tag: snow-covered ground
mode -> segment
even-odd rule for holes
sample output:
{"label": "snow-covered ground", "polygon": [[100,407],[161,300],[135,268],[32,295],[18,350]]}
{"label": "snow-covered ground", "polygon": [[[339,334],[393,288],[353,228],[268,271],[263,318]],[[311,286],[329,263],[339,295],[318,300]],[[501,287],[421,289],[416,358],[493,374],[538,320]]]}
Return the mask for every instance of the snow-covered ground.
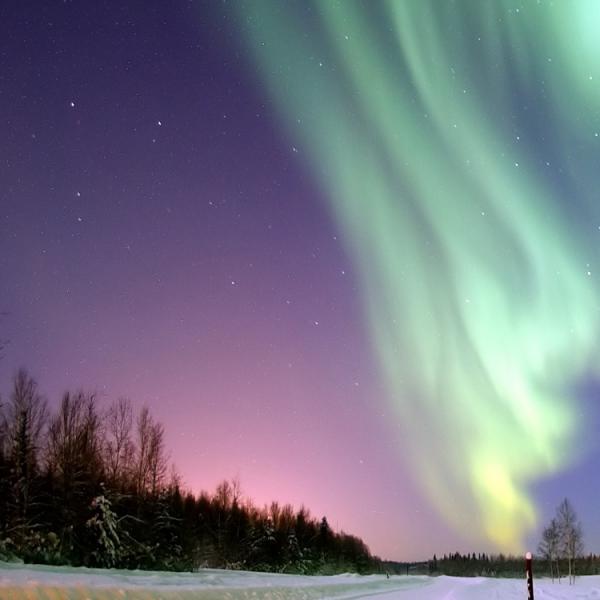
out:
{"label": "snow-covered ground", "polygon": [[[210,600],[313,600],[321,599],[354,600],[373,598],[380,600],[525,600],[527,596],[525,580],[410,576],[395,577],[344,575],[329,577],[310,577],[216,570],[202,570],[197,573],[169,573],[19,565],[0,563],[0,596],[1,600],[40,599],[96,600],[111,599],[177,600],[181,599]],[[535,581],[535,600],[600,600],[600,576],[579,578],[572,587],[564,581],[560,584],[543,579]]]}

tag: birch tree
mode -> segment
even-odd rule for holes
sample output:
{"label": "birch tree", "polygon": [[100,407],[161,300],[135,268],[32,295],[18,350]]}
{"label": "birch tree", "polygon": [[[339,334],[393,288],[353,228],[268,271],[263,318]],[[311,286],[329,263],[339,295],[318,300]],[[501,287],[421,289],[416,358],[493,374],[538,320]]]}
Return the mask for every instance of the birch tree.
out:
{"label": "birch tree", "polygon": [[583,537],[581,525],[573,508],[570,502],[565,498],[559,506],[557,510],[557,518],[560,536],[560,544],[563,554],[566,558],[568,563],[568,568],[569,584],[574,583],[575,575],[574,571],[576,558],[580,556],[583,552]]}
{"label": "birch tree", "polygon": [[560,582],[559,556],[560,554],[560,532],[558,523],[555,517],[553,518],[548,526],[542,531],[542,539],[537,550],[549,563],[551,578],[554,583],[555,573]]}

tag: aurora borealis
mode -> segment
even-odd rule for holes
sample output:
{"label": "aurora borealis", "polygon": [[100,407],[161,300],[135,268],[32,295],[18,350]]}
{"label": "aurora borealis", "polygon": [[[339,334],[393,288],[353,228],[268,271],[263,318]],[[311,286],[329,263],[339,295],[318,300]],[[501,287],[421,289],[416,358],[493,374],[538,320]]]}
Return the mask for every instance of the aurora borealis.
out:
{"label": "aurora borealis", "polygon": [[0,65],[3,150],[0,216],[0,340],[9,340],[0,360],[0,396],[5,397],[13,371],[25,365],[54,404],[67,387],[94,389],[104,402],[123,395],[148,406],[165,426],[168,448],[188,487],[211,490],[223,478],[239,475],[244,491],[259,504],[276,499],[328,515],[333,527],[360,535],[376,554],[393,559],[420,559],[438,552],[535,550],[541,526],[565,495],[580,512],[589,552],[600,549],[598,438],[600,282],[600,41],[597,35],[600,7],[595,0],[558,1],[398,0],[245,0],[221,2],[102,1],[37,7],[11,1],[2,8]]}
{"label": "aurora borealis", "polygon": [[[589,263],[596,258],[598,212],[596,194],[574,192],[584,182],[572,150],[598,157],[599,44],[590,24],[597,24],[598,10],[594,2],[566,3],[392,2],[313,2],[311,22],[300,32],[295,11],[259,2],[243,5],[258,69],[292,133],[301,139],[316,177],[326,191],[333,212],[360,272],[360,291],[365,304],[370,334],[410,456],[411,467],[433,505],[460,531],[471,525],[503,550],[521,547],[524,534],[536,524],[537,511],[526,486],[534,480],[570,465],[576,454],[575,437],[583,430],[571,389],[598,357],[598,283]],[[594,218],[585,231],[569,222],[564,193],[576,194],[577,210]],[[565,171],[562,189],[555,184],[552,174],[558,167]],[[532,118],[519,112],[518,104],[531,103]],[[539,137],[543,131],[550,147],[543,150]]]}

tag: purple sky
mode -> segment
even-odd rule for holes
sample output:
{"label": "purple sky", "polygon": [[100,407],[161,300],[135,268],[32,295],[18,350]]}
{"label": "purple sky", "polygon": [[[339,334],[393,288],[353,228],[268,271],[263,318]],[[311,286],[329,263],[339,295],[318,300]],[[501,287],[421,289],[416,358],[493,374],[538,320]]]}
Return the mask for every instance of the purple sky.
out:
{"label": "purple sky", "polygon": [[406,474],[397,436],[370,349],[352,267],[319,191],[300,155],[288,141],[246,61],[234,27],[216,2],[5,2],[0,9],[0,276],[0,310],[7,312],[0,322],[0,337],[11,340],[0,363],[0,392],[6,396],[14,370],[25,365],[54,407],[65,389],[96,390],[104,404],[125,395],[138,407],[146,403],[165,426],[171,456],[188,488],[212,490],[221,479],[239,476],[244,493],[259,504],[273,500],[306,506],[317,516],[327,515],[333,527],[361,536],[375,553],[391,559],[423,558],[437,552],[487,550],[465,546],[428,507]]}

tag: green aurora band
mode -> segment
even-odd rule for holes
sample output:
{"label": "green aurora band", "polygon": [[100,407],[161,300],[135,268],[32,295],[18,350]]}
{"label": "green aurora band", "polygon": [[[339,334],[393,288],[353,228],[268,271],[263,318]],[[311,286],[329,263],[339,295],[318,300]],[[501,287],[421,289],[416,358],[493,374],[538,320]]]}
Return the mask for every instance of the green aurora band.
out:
{"label": "green aurora band", "polygon": [[[370,2],[324,0],[300,3],[254,1],[236,4],[236,16],[247,35],[253,63],[295,143],[317,177],[357,267],[369,331],[408,454],[406,461],[430,502],[455,530],[508,551],[518,550],[538,519],[530,485],[571,465],[582,451],[583,424],[573,385],[590,370],[598,351],[599,281],[588,265],[597,259],[598,210],[592,183],[598,168],[600,77],[600,1],[548,2],[401,0]],[[516,114],[525,111],[530,102],[531,128]]]}

